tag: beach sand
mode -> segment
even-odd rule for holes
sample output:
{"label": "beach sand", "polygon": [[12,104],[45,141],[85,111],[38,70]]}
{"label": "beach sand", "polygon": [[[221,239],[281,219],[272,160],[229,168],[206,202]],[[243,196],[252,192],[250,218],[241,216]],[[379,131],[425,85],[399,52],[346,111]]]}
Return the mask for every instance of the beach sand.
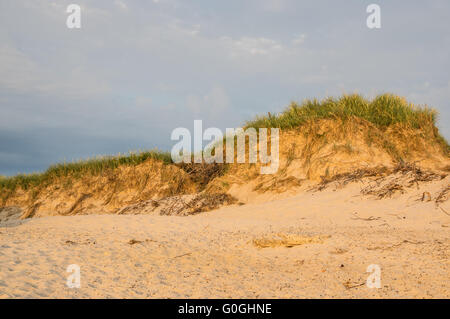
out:
{"label": "beach sand", "polygon": [[[426,183],[405,193],[381,200],[360,195],[361,183],[355,183],[340,189],[328,188],[320,192],[306,192],[259,202],[255,200],[248,204],[227,206],[214,211],[186,217],[143,215],[97,215],[55,216],[0,223],[0,298],[446,298],[450,298],[450,227],[449,202],[443,202],[439,208],[434,201],[421,201],[424,190],[436,191],[450,182],[448,177],[443,181]],[[66,283],[69,274],[66,270],[70,264],[80,265],[81,288],[69,288]],[[365,283],[370,274],[366,268],[374,264],[381,268],[381,288],[369,288]]]}

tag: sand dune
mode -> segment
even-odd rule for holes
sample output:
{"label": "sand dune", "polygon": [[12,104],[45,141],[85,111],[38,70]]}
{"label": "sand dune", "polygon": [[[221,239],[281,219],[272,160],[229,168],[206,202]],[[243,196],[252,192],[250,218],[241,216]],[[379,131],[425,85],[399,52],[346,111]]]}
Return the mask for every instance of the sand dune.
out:
{"label": "sand dune", "polygon": [[[370,101],[358,95],[345,95],[338,99],[308,100],[299,105],[294,102],[282,113],[260,117],[245,124],[249,128],[280,127],[279,170],[273,174],[261,174],[261,163],[199,163],[174,163],[168,154],[158,151],[58,164],[41,173],[0,179],[0,298],[7,298],[104,298],[366,298],[450,298],[450,210],[448,198],[450,194],[450,148],[435,125],[436,113],[431,109],[414,106],[401,97],[388,94],[379,96]],[[74,270],[80,269],[80,288],[68,288],[69,266]],[[261,148],[249,138],[244,147],[256,154]],[[217,154],[226,149],[218,143]]]}
{"label": "sand dune", "polygon": [[[54,216],[2,222],[0,226],[0,298],[7,298],[216,298],[312,298],[317,297],[350,298],[450,298],[450,221],[448,200],[437,205],[434,200],[438,191],[450,183],[449,177],[442,180],[423,183],[391,198],[381,200],[360,193],[365,186],[364,180],[341,188],[328,187],[321,191],[303,192],[269,201],[255,200],[244,206],[234,205],[192,216],[118,215]],[[80,265],[81,272],[81,288],[66,287],[67,267],[72,264]],[[381,288],[368,288],[365,284],[368,277],[367,268],[371,263],[381,267]],[[423,192],[429,192],[433,198],[423,199]]]}

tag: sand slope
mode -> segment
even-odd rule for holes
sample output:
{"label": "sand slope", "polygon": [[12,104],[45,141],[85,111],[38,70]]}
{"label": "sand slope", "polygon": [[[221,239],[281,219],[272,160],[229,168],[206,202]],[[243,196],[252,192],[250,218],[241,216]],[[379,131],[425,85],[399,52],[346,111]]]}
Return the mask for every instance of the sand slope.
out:
{"label": "sand slope", "polygon": [[[377,200],[360,194],[362,182],[351,184],[342,189],[327,188],[320,192],[304,192],[287,198],[239,206],[233,205],[209,212],[187,217],[143,215],[108,215],[58,216],[29,219],[15,223],[0,223],[0,298],[84,298],[88,297],[113,298],[309,298],[313,297],[392,298],[450,298],[450,217],[432,201],[420,200],[425,190],[433,195],[450,183],[449,177],[442,180],[422,184],[390,199]],[[71,263],[81,266],[81,289],[70,289],[66,286],[67,268]],[[364,284],[369,275],[366,270],[371,263],[381,266],[381,289],[370,289]],[[287,238],[304,244],[291,247],[258,248],[254,242],[281,238]],[[445,211],[450,212],[449,201],[440,204]]]}

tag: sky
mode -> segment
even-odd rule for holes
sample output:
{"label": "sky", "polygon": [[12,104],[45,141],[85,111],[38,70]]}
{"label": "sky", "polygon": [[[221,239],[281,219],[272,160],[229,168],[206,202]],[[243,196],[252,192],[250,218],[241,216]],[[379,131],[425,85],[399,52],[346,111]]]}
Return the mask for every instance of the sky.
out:
{"label": "sky", "polygon": [[[294,0],[232,0],[222,1],[200,0],[92,0],[88,1],[0,0],[0,175],[11,175],[45,170],[51,164],[103,155],[150,149],[170,150],[176,142],[170,139],[171,132],[179,126],[193,130],[193,120],[203,119],[203,127],[235,128],[257,115],[282,111],[291,101],[340,95],[346,93],[360,93],[370,98],[386,91],[404,96],[412,103],[434,107],[440,114],[438,125],[445,138],[450,139],[450,2],[446,0],[417,1],[357,0],[304,1]],[[66,26],[67,6],[72,3],[81,5],[81,29],[70,29]],[[373,2],[381,7],[381,29],[368,29],[366,7]]]}

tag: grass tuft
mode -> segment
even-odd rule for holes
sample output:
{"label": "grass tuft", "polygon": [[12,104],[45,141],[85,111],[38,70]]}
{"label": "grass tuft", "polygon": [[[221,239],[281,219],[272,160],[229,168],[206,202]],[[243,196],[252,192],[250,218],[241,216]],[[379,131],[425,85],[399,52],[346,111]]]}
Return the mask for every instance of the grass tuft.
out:
{"label": "grass tuft", "polygon": [[295,128],[301,126],[307,122],[318,119],[330,119],[334,118],[349,119],[353,117],[358,117],[366,120],[374,124],[378,127],[383,128],[399,123],[404,124],[412,128],[418,129],[435,125],[437,114],[436,110],[426,107],[419,107],[407,102],[404,98],[391,94],[387,94],[379,95],[371,101],[358,94],[346,95],[339,98],[327,98],[321,101],[316,99],[305,100],[301,105],[293,101],[286,110],[281,113],[276,115],[260,116],[253,120],[246,123],[246,127],[262,128],[275,127],[283,129]]}

